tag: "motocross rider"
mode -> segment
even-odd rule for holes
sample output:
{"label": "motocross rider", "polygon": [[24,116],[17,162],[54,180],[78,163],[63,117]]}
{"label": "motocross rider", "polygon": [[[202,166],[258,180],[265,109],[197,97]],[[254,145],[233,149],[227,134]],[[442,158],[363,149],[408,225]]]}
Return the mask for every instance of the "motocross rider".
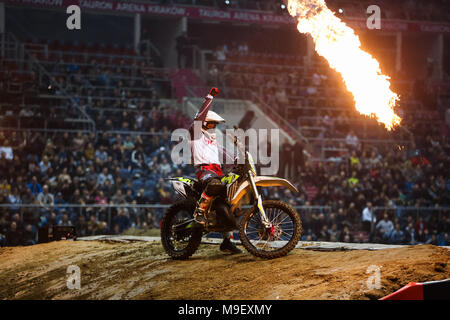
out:
{"label": "motocross rider", "polygon": [[[194,218],[196,222],[203,225],[207,225],[207,213],[211,202],[214,197],[220,194],[224,187],[220,179],[223,175],[219,155],[219,147],[216,140],[215,131],[216,126],[220,123],[224,123],[226,121],[213,111],[209,110],[214,96],[219,94],[218,88],[211,88],[200,109],[195,116],[194,121],[190,128],[191,139],[190,144],[195,167],[197,180],[201,183],[203,192],[198,202],[194,214]],[[233,253],[241,253],[242,251],[235,246],[230,240],[232,233],[223,233],[223,241],[220,247],[221,251]],[[202,130],[194,130],[200,128]]]}

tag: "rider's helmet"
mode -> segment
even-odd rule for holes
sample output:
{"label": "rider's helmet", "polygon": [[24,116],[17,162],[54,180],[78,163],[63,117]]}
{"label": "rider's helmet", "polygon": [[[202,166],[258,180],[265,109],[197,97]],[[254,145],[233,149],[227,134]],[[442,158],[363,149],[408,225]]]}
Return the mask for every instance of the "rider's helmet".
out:
{"label": "rider's helmet", "polygon": [[207,114],[205,119],[203,123],[203,129],[206,130],[213,129],[215,128],[217,124],[227,122],[223,118],[213,111],[209,110]]}

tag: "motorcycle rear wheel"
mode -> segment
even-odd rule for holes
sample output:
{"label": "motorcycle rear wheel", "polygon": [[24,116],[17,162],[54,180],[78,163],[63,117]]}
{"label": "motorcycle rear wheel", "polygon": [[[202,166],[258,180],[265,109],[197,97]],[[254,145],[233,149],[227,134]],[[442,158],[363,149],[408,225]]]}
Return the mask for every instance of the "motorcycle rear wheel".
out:
{"label": "motorcycle rear wheel", "polygon": [[290,206],[282,201],[274,200],[264,200],[263,207],[266,213],[268,219],[275,227],[271,230],[265,228],[261,221],[262,218],[258,208],[256,206],[245,212],[241,220],[239,228],[239,236],[243,246],[253,255],[265,259],[273,259],[287,255],[297,244],[300,239],[302,232],[302,224],[299,214]]}
{"label": "motorcycle rear wheel", "polygon": [[[201,242],[203,233],[201,228],[191,226],[184,231],[174,232],[173,227],[174,226],[188,220],[193,218],[193,213],[196,207],[196,203],[194,200],[186,199],[174,203],[166,212],[163,217],[161,225],[161,242],[167,254],[176,260],[183,260],[187,259],[196,252]],[[180,247],[180,243],[185,246]]]}

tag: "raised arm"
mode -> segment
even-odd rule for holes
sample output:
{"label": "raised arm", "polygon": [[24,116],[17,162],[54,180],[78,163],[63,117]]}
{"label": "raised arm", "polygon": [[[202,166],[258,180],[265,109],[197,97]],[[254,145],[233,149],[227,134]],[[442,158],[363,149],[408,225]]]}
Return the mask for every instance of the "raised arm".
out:
{"label": "raised arm", "polygon": [[[212,89],[211,87],[209,94],[206,96],[204,101],[198,112],[197,112],[189,129],[191,136],[192,137],[193,137],[194,131],[194,123],[199,120],[201,126],[206,118],[208,112],[210,108],[213,98],[219,94],[219,90],[217,88],[213,87]],[[194,140],[198,138],[199,137],[194,137]]]}
{"label": "raised arm", "polygon": [[205,98],[205,99],[201,107],[197,113],[194,118],[194,121],[199,121],[203,122],[205,119],[208,112],[210,108],[211,103],[213,99],[213,97],[219,94],[219,90],[217,88],[213,87]]}

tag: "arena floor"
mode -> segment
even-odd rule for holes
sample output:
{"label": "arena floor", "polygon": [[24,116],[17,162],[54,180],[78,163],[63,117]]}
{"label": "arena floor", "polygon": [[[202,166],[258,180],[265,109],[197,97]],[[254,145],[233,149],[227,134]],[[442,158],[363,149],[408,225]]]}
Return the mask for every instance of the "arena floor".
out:
{"label": "arena floor", "polygon": [[[410,282],[422,282],[450,278],[450,249],[429,245],[411,246],[373,250],[360,250],[332,251],[295,249],[286,257],[267,261],[256,258],[247,253],[232,256],[222,254],[216,244],[202,244],[198,252],[188,261],[175,261],[168,258],[159,242],[94,240],[96,241],[61,241],[27,247],[10,247],[0,248],[0,299],[209,299],[243,299],[247,300],[260,299],[377,299],[397,290]],[[67,289],[67,267],[75,264],[81,269],[81,289]],[[367,282],[372,273],[366,273],[372,264],[380,268],[380,289],[368,289]]]}

